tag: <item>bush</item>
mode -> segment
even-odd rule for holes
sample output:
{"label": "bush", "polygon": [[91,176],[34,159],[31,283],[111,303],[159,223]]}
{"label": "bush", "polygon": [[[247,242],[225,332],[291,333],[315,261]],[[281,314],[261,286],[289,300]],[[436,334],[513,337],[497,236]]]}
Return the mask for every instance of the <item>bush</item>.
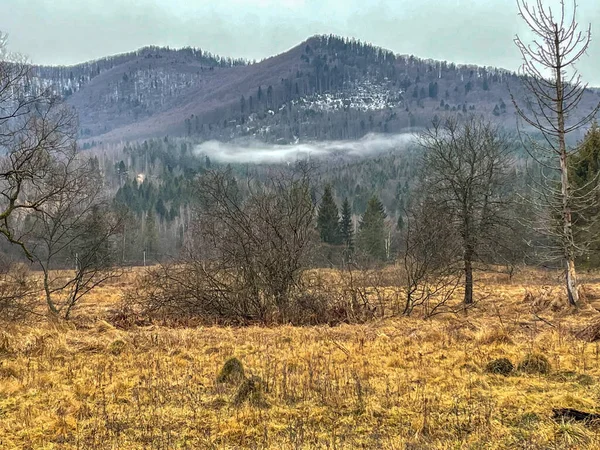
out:
{"label": "bush", "polygon": [[115,340],[108,346],[108,350],[112,355],[117,356],[121,354],[124,349],[126,345],[124,341],[122,340]]}
{"label": "bush", "polygon": [[27,266],[19,264],[10,265],[0,263],[0,321],[14,321],[23,319],[31,313],[38,304],[37,289],[36,283],[29,273]]}
{"label": "bush", "polygon": [[239,406],[247,402],[254,406],[260,407],[264,407],[268,406],[263,394],[263,382],[261,378],[253,375],[252,377],[245,379],[239,387],[237,392],[233,400],[234,405]]}
{"label": "bush", "polygon": [[241,362],[236,358],[229,358],[225,363],[223,367],[217,377],[217,383],[222,384],[238,384],[245,379],[245,374],[243,366]]}
{"label": "bush", "polygon": [[[111,322],[122,329],[141,322],[142,318],[146,321],[165,321],[170,324],[200,323],[229,325],[270,324],[314,325],[325,324],[332,326],[344,323],[361,323],[373,318],[377,311],[369,302],[368,294],[372,291],[374,297],[386,290],[373,284],[375,280],[363,279],[363,273],[341,273],[341,279],[331,280],[320,274],[305,273],[287,290],[284,302],[272,302],[273,297],[238,284],[232,272],[222,274],[222,278],[232,282],[226,287],[218,286],[205,275],[211,268],[211,263],[197,263],[167,264],[148,270],[125,294],[119,312],[111,318]],[[387,298],[381,300],[381,308],[392,300]]]}
{"label": "bush", "polygon": [[549,361],[545,356],[538,354],[529,354],[525,356],[518,366],[518,370],[524,373],[533,374],[546,374],[550,373],[551,369],[551,365]]}
{"label": "bush", "polygon": [[485,371],[488,373],[498,374],[500,375],[507,376],[513,372],[514,366],[510,360],[506,358],[500,358],[490,361],[486,366]]}

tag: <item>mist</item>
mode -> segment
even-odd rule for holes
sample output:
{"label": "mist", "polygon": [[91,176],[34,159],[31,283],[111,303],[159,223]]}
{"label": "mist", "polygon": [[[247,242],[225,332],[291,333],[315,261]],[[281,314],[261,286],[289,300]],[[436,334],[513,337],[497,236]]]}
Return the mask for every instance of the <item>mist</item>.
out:
{"label": "mist", "polygon": [[321,159],[327,157],[364,157],[384,153],[403,150],[415,143],[415,133],[403,133],[401,134],[369,134],[359,140],[349,140],[327,141],[281,145],[269,144],[253,139],[249,139],[226,142],[211,140],[196,146],[195,151],[196,155],[204,155],[215,161],[223,163],[244,163],[265,164],[282,163],[308,159]]}

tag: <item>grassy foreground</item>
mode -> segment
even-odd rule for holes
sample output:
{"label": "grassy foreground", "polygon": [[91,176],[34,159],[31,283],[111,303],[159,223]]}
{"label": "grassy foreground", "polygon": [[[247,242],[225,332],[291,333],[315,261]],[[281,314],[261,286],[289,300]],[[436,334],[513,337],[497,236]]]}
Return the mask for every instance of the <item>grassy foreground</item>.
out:
{"label": "grassy foreground", "polygon": [[[9,326],[0,332],[0,449],[107,449],[306,448],[457,449],[600,449],[600,426],[554,421],[551,409],[564,406],[600,413],[600,346],[577,339],[572,333],[599,316],[592,303],[576,313],[560,307],[560,291],[545,286],[548,281],[530,274],[512,282],[491,278],[480,284],[486,298],[466,314],[437,317],[427,321],[417,318],[387,319],[363,325],[324,327],[227,328],[223,327],[172,328],[153,326],[120,331],[105,320],[104,312],[118,300],[122,283],[103,288],[82,309],[72,325],[52,325],[45,322]],[[517,370],[507,377],[485,372],[485,366],[491,359],[505,357],[515,364],[531,352],[544,354],[553,366],[549,374],[526,374]],[[224,363],[233,356],[243,363],[246,378],[261,377],[260,390],[246,397],[239,393],[241,380],[229,384],[215,382]],[[589,279],[585,290],[590,301],[600,283]]]}

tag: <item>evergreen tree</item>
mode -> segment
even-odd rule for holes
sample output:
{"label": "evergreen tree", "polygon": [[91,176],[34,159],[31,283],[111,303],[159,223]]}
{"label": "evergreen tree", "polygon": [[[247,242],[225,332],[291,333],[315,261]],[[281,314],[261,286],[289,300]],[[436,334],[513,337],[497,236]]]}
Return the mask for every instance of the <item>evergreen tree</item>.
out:
{"label": "evergreen tree", "polygon": [[397,228],[399,231],[403,231],[405,226],[404,218],[403,217],[401,213],[398,217],[397,224]]}
{"label": "evergreen tree", "polygon": [[387,216],[385,209],[381,201],[374,195],[368,202],[366,210],[361,219],[359,226],[359,230],[357,243],[360,250],[366,254],[378,260],[386,260],[386,254],[384,221]]}
{"label": "evergreen tree", "polygon": [[586,261],[593,266],[600,266],[600,210],[598,206],[600,199],[598,191],[600,184],[600,127],[594,122],[582,141],[578,152],[569,159],[569,178],[572,189],[578,193],[581,205],[575,205],[573,216],[573,229],[576,242],[582,246],[589,246],[588,251],[589,257]]}
{"label": "evergreen tree", "polygon": [[146,258],[156,258],[156,254],[158,250],[158,229],[157,231],[155,216],[151,210],[146,213],[144,228],[144,249],[146,252]]}
{"label": "evergreen tree", "polygon": [[329,244],[337,244],[340,242],[339,217],[338,209],[333,197],[331,185],[327,184],[325,187],[318,213],[317,222],[317,226],[322,241]]}
{"label": "evergreen tree", "polygon": [[340,241],[348,250],[352,251],[354,246],[354,233],[352,219],[352,212],[350,204],[347,198],[345,198],[342,204],[341,213],[341,218],[339,224]]}

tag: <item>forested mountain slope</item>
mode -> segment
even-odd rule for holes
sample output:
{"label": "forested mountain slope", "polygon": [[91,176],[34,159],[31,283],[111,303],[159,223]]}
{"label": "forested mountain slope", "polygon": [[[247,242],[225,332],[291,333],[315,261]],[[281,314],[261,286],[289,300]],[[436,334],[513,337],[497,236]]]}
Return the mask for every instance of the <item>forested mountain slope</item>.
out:
{"label": "forested mountain slope", "polygon": [[[111,142],[169,135],[224,140],[242,136],[255,136],[270,142],[290,143],[297,140],[356,139],[370,132],[392,133],[427,125],[435,116],[450,112],[465,114],[472,112],[481,113],[510,128],[516,124],[509,89],[520,97],[519,80],[515,74],[500,69],[458,65],[448,62],[424,60],[411,56],[398,56],[389,51],[356,41],[330,36],[315,36],[284,53],[256,63],[218,57],[198,49],[189,48],[177,50],[154,47],[70,67],[35,67],[38,85],[52,85],[79,113],[81,138],[90,142]],[[589,90],[582,103],[582,116],[598,100],[600,92]]]}

